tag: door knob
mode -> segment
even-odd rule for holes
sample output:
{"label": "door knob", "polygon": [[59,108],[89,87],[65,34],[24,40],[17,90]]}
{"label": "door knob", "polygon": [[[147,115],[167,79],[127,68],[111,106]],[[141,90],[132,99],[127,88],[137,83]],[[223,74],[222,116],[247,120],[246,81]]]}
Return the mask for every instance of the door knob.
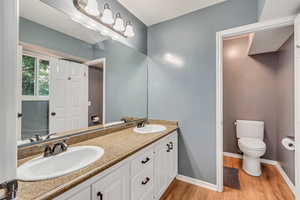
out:
{"label": "door knob", "polygon": [[99,200],[103,200],[103,195],[100,191],[99,193],[98,191],[97,196]]}

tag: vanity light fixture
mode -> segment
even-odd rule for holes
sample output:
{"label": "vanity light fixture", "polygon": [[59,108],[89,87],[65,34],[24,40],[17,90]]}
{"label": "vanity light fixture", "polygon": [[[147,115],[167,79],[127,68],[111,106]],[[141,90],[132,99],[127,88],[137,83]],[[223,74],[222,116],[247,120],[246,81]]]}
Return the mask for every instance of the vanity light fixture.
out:
{"label": "vanity light fixture", "polygon": [[119,13],[117,13],[116,16],[115,24],[114,24],[113,28],[118,31],[122,32],[125,31],[124,21],[121,17],[121,14]]}
{"label": "vanity light fixture", "polygon": [[[118,36],[121,36],[125,38],[134,37],[135,35],[133,26],[131,22],[127,22],[125,27],[125,22],[122,18],[120,13],[119,12],[116,14],[116,18],[114,18],[114,16],[113,12],[110,8],[109,4],[107,3],[104,4],[104,9],[100,15],[100,13],[98,9],[98,5],[97,0],[73,0],[73,3],[76,9],[82,14],[105,27],[108,28],[104,33],[104,31],[102,27],[100,25],[100,27],[96,24],[92,24],[90,23],[86,24],[83,20],[75,18],[73,20],[87,27],[96,31],[98,31],[105,36],[112,35],[110,36],[117,39],[121,38]],[[108,31],[108,29],[113,30],[113,34],[109,33],[111,31]],[[114,36],[117,35],[118,37]],[[83,18],[82,15],[81,18]]]}
{"label": "vanity light fixture", "polygon": [[110,5],[106,3],[104,6],[104,10],[101,17],[101,21],[106,24],[112,25],[114,22],[113,13],[109,6]]}
{"label": "vanity light fixture", "polygon": [[100,13],[98,9],[98,4],[97,0],[88,0],[87,4],[85,8],[85,11],[91,15],[95,16],[99,16],[100,14]]}
{"label": "vanity light fixture", "polygon": [[127,22],[126,24],[126,28],[124,34],[126,37],[134,37],[135,35],[132,24],[130,23],[132,22]]}

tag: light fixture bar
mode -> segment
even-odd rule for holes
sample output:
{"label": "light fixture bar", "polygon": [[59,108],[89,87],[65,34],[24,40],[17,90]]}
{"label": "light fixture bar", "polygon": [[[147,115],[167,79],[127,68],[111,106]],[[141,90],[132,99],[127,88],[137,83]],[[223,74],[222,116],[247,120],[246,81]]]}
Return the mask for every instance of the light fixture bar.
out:
{"label": "light fixture bar", "polygon": [[112,25],[108,24],[105,24],[105,23],[101,21],[101,16],[95,16],[90,14],[84,9],[86,5],[84,3],[82,0],[73,0],[73,3],[76,9],[81,13],[85,15],[98,23],[99,23],[104,26],[108,28],[114,32],[125,38],[129,38],[124,34],[125,33],[114,29],[113,27],[113,23]]}

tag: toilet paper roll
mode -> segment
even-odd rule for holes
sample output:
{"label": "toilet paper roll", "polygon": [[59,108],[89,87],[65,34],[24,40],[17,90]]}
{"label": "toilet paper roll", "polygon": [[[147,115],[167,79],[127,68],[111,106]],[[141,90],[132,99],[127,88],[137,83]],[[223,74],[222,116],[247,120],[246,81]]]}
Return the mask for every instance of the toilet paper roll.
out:
{"label": "toilet paper roll", "polygon": [[99,122],[100,118],[97,116],[93,117],[92,118],[92,122],[97,123],[95,122]]}
{"label": "toilet paper roll", "polygon": [[293,138],[287,137],[282,139],[282,144],[287,150],[294,151],[295,149],[295,142]]}

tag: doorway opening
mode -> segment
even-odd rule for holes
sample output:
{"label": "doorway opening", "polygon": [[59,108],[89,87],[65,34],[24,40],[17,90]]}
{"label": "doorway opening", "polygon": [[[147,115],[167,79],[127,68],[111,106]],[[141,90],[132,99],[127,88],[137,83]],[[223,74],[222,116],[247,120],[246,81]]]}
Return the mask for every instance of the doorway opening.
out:
{"label": "doorway opening", "polygon": [[88,85],[88,121],[89,127],[97,125],[104,125],[105,123],[105,89],[106,71],[106,67],[105,58],[101,58],[99,59],[93,60],[85,63],[88,67],[89,78]]}
{"label": "doorway opening", "polygon": [[[262,175],[261,181],[266,175],[263,173],[268,173],[268,167],[257,168],[262,163],[273,166],[277,171],[287,189],[292,191],[290,196],[296,195],[298,186],[297,159],[298,152],[294,150],[289,151],[280,143],[285,138],[292,138],[295,146],[297,135],[296,117],[297,111],[297,91],[296,82],[298,64],[295,57],[296,53],[295,45],[298,37],[297,24],[294,17],[290,17],[271,21],[258,23],[227,30],[217,33],[217,127],[217,181],[218,191],[228,190],[228,186],[235,189],[243,189],[248,186],[242,183],[245,178],[254,179]],[[256,151],[247,152],[249,142],[256,147]],[[249,160],[255,157],[260,161],[258,166]],[[253,156],[253,152],[261,154]]]}

